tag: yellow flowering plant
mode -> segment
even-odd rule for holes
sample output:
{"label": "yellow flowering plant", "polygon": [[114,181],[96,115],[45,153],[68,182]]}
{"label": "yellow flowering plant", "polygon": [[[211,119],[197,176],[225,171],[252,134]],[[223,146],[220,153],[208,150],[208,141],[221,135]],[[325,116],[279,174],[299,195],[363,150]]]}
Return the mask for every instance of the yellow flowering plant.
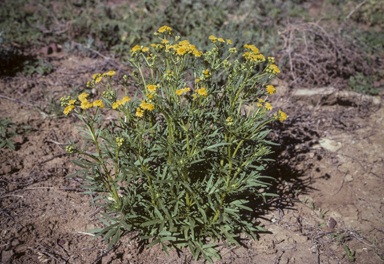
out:
{"label": "yellow flowering plant", "polygon": [[[149,240],[148,247],[160,243],[165,251],[172,247],[188,247],[196,260],[200,256],[212,263],[213,258],[220,258],[214,240],[225,239],[230,243],[239,244],[236,239],[241,232],[256,240],[255,232],[265,229],[257,225],[250,215],[244,212],[252,210],[246,197],[259,197],[263,199],[270,195],[261,189],[270,185],[262,180],[269,177],[261,175],[266,165],[271,143],[265,139],[269,131],[264,128],[266,124],[278,119],[283,121],[288,117],[281,110],[273,116],[268,113],[273,108],[267,97],[276,91],[269,83],[279,72],[272,58],[266,59],[254,45],[244,45],[243,59],[232,61],[231,56],[238,51],[231,47],[231,40],[210,36],[212,49],[204,53],[187,41],[174,36],[171,27],[163,26],[155,34],[159,40],[148,47],[138,45],[132,48],[129,62],[135,69],[132,80],[142,94],[141,99],[127,97],[127,87],[125,97],[119,99],[108,78],[106,84],[102,79],[112,76],[108,74],[95,74],[89,86],[98,89],[104,97],[91,103],[86,93],[79,95],[77,99],[63,98],[64,113],[69,114],[72,110],[85,124],[86,149],[82,149],[72,144],[66,150],[79,155],[75,163],[83,168],[74,174],[82,174],[91,193],[100,194],[96,199],[103,199],[108,212],[99,217],[106,227],[89,230],[109,242],[110,247],[118,241],[123,234],[138,230],[141,240]],[[102,117],[107,109],[118,114],[118,119],[104,124]],[[225,83],[217,82],[217,76],[224,72],[228,76]],[[223,49],[229,49],[230,55],[222,60],[220,55]],[[87,151],[87,147],[92,145],[96,152]],[[100,84],[104,85],[106,91],[101,91]],[[129,77],[123,76],[126,85]]]}

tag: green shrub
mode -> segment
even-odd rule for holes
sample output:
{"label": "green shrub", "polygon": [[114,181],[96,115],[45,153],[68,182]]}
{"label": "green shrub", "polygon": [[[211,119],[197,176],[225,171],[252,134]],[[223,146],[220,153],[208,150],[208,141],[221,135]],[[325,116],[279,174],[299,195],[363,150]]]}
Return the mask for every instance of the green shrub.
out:
{"label": "green shrub", "polygon": [[[196,260],[202,254],[204,260],[212,261],[212,257],[220,258],[215,249],[215,240],[220,239],[239,245],[236,239],[241,232],[256,239],[255,232],[262,230],[245,211],[253,211],[247,205],[250,201],[245,197],[258,197],[264,199],[271,194],[260,190],[269,186],[262,180],[270,177],[262,175],[272,143],[264,139],[269,132],[262,127],[279,118],[282,122],[287,116],[281,111],[273,116],[267,114],[273,108],[266,100],[276,89],[267,83],[279,72],[272,58],[266,59],[254,45],[246,45],[242,60],[231,60],[231,55],[237,53],[236,48],[229,48],[231,41],[210,36],[212,49],[203,54],[186,40],[180,42],[180,37],[170,38],[173,34],[171,28],[163,26],[155,35],[160,39],[149,48],[137,45],[131,49],[131,65],[136,69],[134,83],[140,88],[143,100],[138,100],[137,92],[133,100],[126,95],[119,99],[111,81],[115,72],[96,74],[88,85],[99,90],[103,97],[91,103],[87,100],[88,94],[83,93],[76,99],[69,97],[61,99],[66,116],[73,111],[84,124],[81,130],[86,143],[83,148],[72,144],[67,147],[67,152],[79,154],[74,163],[82,168],[74,174],[83,176],[90,193],[99,194],[94,200],[104,200],[99,205],[106,207],[108,213],[98,218],[107,226],[89,231],[110,241],[109,248],[118,241],[122,235],[130,231],[139,231],[141,240],[152,240],[147,247],[160,243],[165,251],[171,247],[188,247]],[[116,121],[105,122],[105,107],[115,112],[118,117]],[[214,80],[223,69],[228,77],[223,85]],[[229,56],[222,60],[220,54],[225,50],[229,50]],[[124,81],[127,85],[128,77],[124,75]],[[248,105],[248,111],[243,110]]]}

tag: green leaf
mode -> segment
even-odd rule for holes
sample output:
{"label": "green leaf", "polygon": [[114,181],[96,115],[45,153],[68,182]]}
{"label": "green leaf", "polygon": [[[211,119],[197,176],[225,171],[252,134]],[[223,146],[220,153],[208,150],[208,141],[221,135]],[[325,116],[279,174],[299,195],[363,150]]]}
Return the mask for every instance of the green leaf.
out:
{"label": "green leaf", "polygon": [[202,150],[209,150],[207,151],[217,152],[216,148],[223,146],[231,145],[231,143],[219,143],[205,148]]}
{"label": "green leaf", "polygon": [[154,219],[156,220],[152,220],[142,223],[141,226],[143,227],[157,224],[163,221],[159,219]]}
{"label": "green leaf", "polygon": [[108,226],[112,225],[107,221],[99,216],[96,217],[107,226]]}
{"label": "green leaf", "polygon": [[97,233],[102,231],[104,229],[102,228],[95,228],[97,229],[93,229],[86,231],[89,233]]}
{"label": "green leaf", "polygon": [[176,241],[176,237],[162,237],[161,240],[162,242],[167,241]]}
{"label": "green leaf", "polygon": [[157,239],[155,240],[146,246],[148,247],[148,248],[153,246],[161,242],[161,240],[159,239]]}

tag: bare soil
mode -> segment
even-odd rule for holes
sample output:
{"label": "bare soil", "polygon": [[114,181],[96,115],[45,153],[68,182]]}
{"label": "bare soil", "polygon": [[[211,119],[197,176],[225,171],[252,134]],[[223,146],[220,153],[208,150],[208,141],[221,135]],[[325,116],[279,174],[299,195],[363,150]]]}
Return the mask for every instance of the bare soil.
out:
{"label": "bare soil", "polygon": [[[283,82],[277,82],[278,95],[274,98],[277,109],[282,109],[290,116],[286,122],[273,124],[270,138],[281,145],[275,148],[274,160],[267,173],[276,178],[269,192],[279,193],[280,197],[268,200],[267,203],[255,202],[255,219],[268,230],[258,234],[258,241],[242,240],[243,245],[231,248],[220,240],[218,249],[222,258],[214,263],[349,263],[347,251],[351,252],[350,257],[358,263],[382,263],[384,251],[384,182],[384,107],[374,109],[363,105],[311,105],[304,101],[295,101],[290,95],[292,91],[286,88]],[[44,92],[60,96],[66,94],[76,86],[85,89],[86,83],[95,72],[118,71],[117,77],[129,69],[123,67],[119,70],[116,63],[100,58],[85,58],[60,52],[48,56],[55,70],[48,76],[4,78],[0,80],[0,112],[2,118],[12,117],[14,122],[20,125],[29,125],[33,127],[17,138],[16,150],[0,149],[0,263],[201,263],[194,260],[187,249],[182,254],[172,250],[168,256],[158,245],[148,249],[133,233],[125,237],[109,251],[100,238],[92,240],[92,236],[86,231],[103,225],[96,216],[101,212],[98,207],[89,205],[92,195],[82,193],[81,178],[66,179],[67,175],[74,173],[76,169],[69,156],[65,155],[65,146],[56,143],[66,143],[68,139],[80,139],[75,124],[80,123],[73,117],[56,118],[47,117],[27,104],[35,104],[45,108]],[[8,98],[19,100],[25,103],[17,102]]]}

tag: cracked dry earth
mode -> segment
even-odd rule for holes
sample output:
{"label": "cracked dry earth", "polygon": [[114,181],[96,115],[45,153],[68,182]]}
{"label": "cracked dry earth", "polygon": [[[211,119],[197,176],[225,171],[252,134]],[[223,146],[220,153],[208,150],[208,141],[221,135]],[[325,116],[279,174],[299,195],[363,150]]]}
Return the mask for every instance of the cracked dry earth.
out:
{"label": "cracked dry earth", "polygon": [[[269,200],[266,204],[255,202],[255,219],[268,231],[258,234],[258,241],[242,240],[243,246],[229,247],[222,241],[218,242],[218,249],[222,258],[214,263],[348,263],[350,258],[359,263],[382,263],[384,251],[384,191],[384,108],[368,109],[362,115],[360,107],[336,105],[326,106],[313,106],[303,101],[297,101],[283,94],[279,98],[279,102],[290,118],[283,128],[271,132],[271,138],[283,145],[276,148],[275,161],[268,172],[277,179],[270,191],[280,194],[279,198]],[[82,193],[81,178],[68,179],[64,177],[75,172],[75,165],[70,162],[70,157],[63,155],[64,147],[53,142],[66,142],[67,138],[80,139],[74,124],[78,122],[73,118],[45,118],[27,105],[0,97],[0,112],[2,118],[12,117],[14,122],[20,125],[28,125],[32,128],[17,138],[16,151],[0,148],[0,263],[202,263],[195,261],[186,249],[182,254],[171,250],[168,256],[158,245],[148,249],[133,233],[125,237],[109,252],[106,244],[85,232],[90,229],[103,226],[98,218],[99,208],[88,205],[93,197]],[[43,99],[42,91],[65,94],[70,89],[63,80],[63,73],[58,70],[45,77],[5,79],[1,80],[0,95],[26,102],[36,102]],[[75,75],[83,66],[78,63],[82,58],[64,55],[60,58],[51,62],[58,69],[72,69],[74,75],[69,78],[84,88],[90,75]],[[102,62],[90,59],[87,63],[95,65]],[[335,121],[335,115],[340,117],[339,122]]]}

